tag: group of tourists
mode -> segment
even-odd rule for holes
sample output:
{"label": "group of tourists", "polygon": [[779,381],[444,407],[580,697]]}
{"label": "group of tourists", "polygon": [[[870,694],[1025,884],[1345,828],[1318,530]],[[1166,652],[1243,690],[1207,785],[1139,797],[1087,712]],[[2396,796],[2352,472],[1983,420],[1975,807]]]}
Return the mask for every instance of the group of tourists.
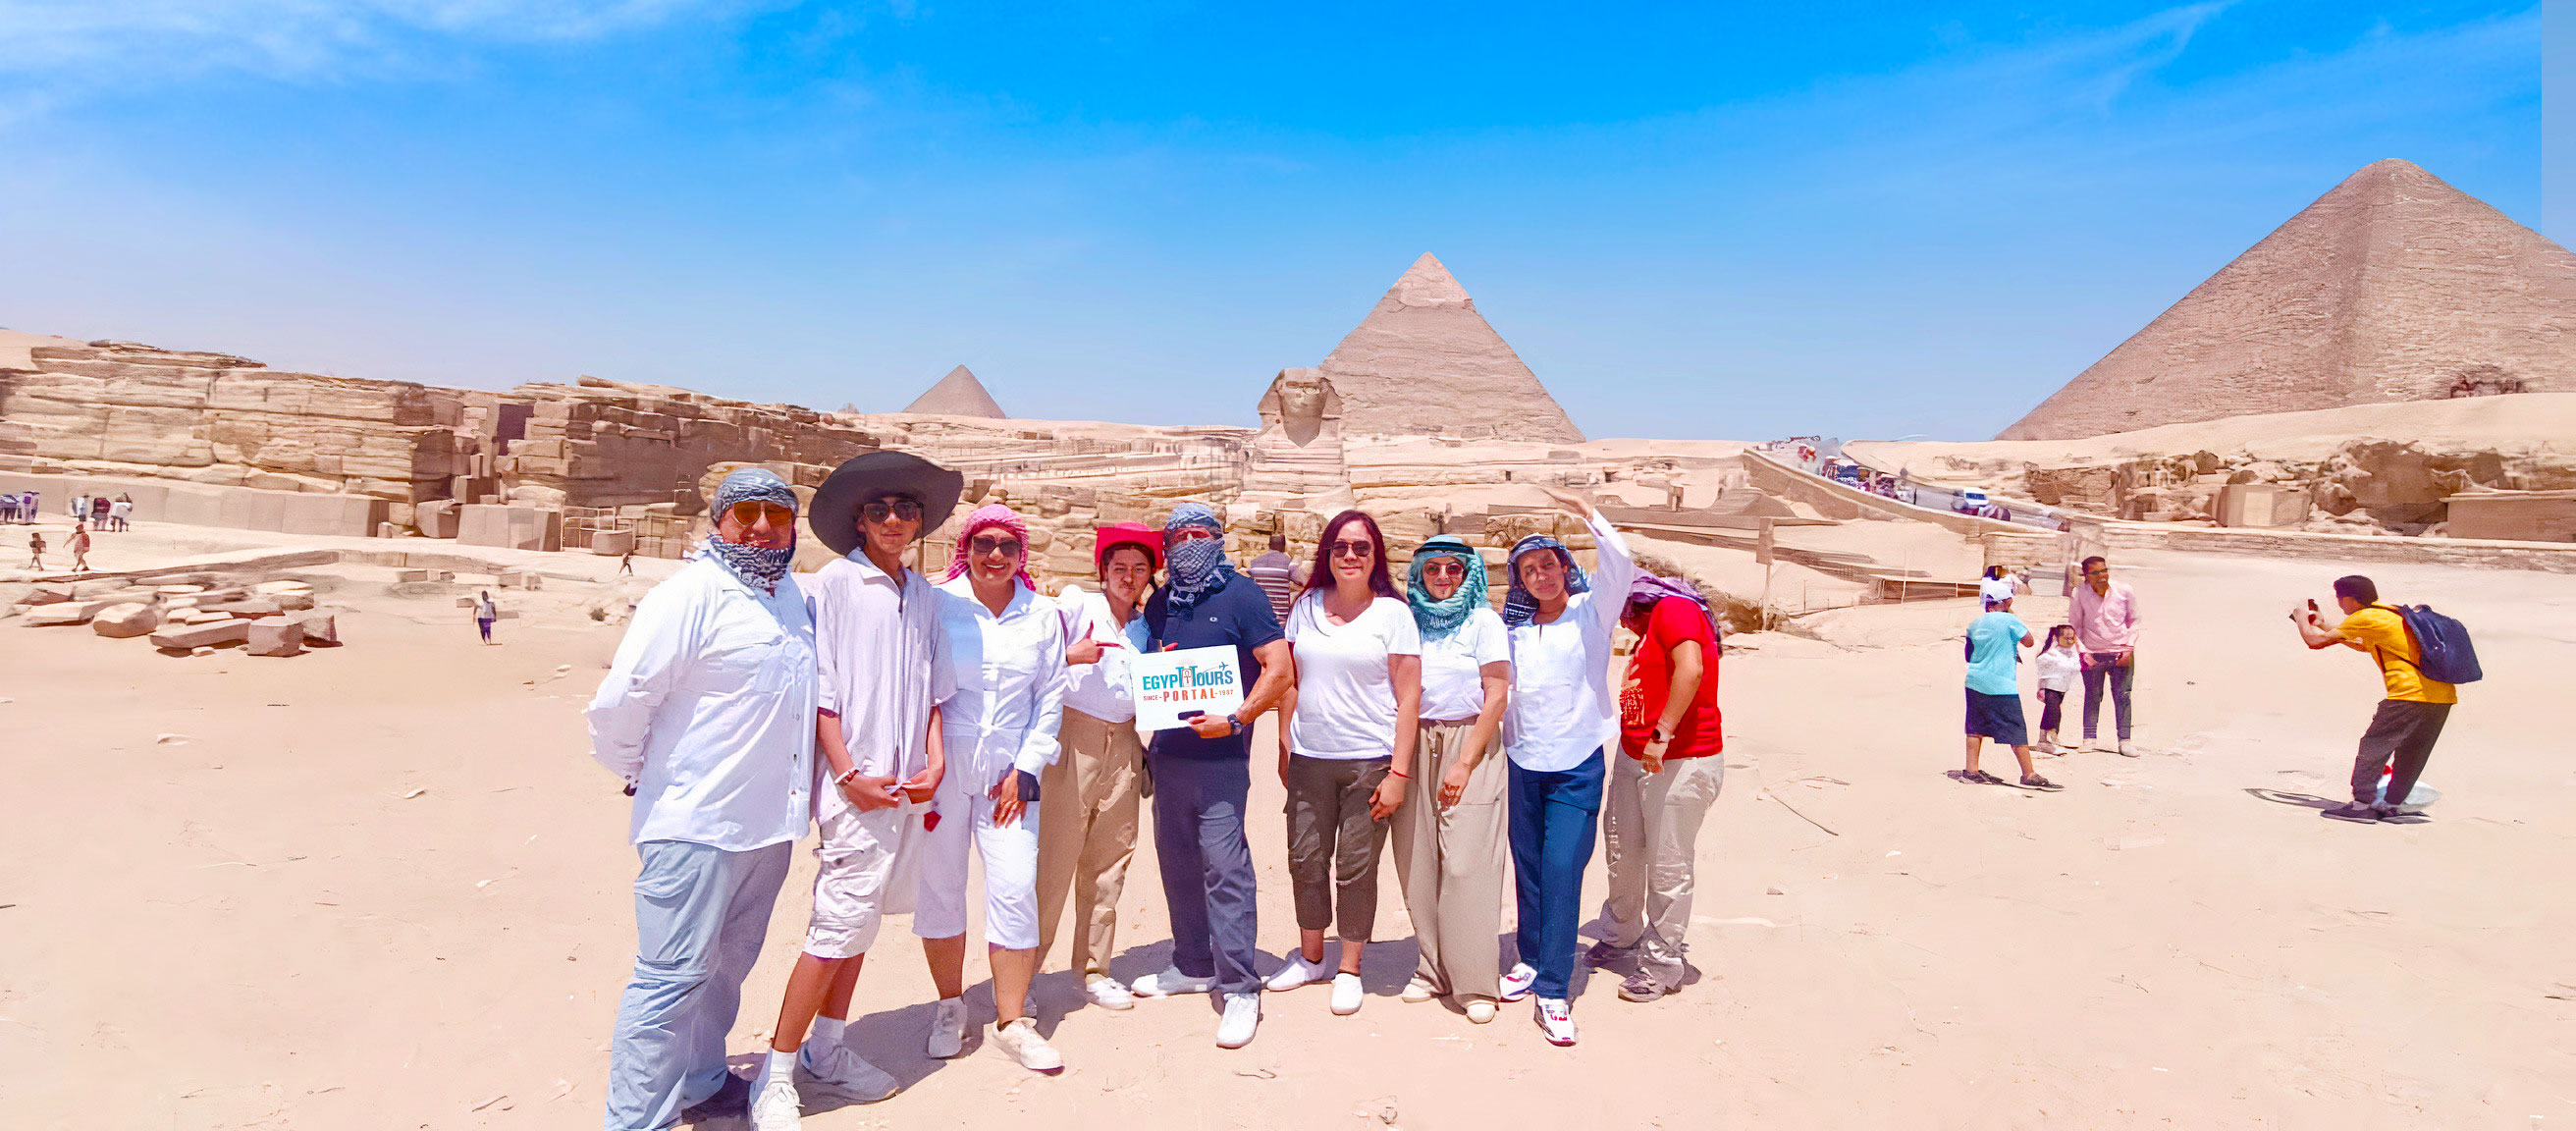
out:
{"label": "group of tourists", "polygon": [[[128,530],[134,506],[131,495],[124,495],[111,499],[103,495],[90,495],[85,493],[74,496],[68,512],[77,526],[85,522],[90,529],[103,532]],[[34,514],[34,496],[30,491],[28,509],[30,514]]]}
{"label": "group of tourists", "polygon": [[33,524],[41,512],[39,492],[31,490],[22,492],[0,493],[0,524]]}
{"label": "group of tourists", "polygon": [[[1527,997],[1552,1044],[1575,1043],[1570,991],[1578,959],[1619,974],[1622,998],[1648,1002],[1684,986],[1697,831],[1723,780],[1716,622],[1689,584],[1640,574],[1619,532],[1574,494],[1550,493],[1587,525],[1599,562],[1588,572],[1556,538],[1527,536],[1503,557],[1508,592],[1496,611],[1480,551],[1445,535],[1413,547],[1402,587],[1379,524],[1356,509],[1327,521],[1312,565],[1288,563],[1283,539],[1241,573],[1226,559],[1224,526],[1206,505],[1179,503],[1159,529],[1122,522],[1092,532],[1097,587],[1041,596],[1027,570],[1031,531],[1010,508],[990,504],[966,516],[940,582],[904,566],[904,555],[957,509],[961,477],[908,454],[880,450],[842,464],[813,494],[808,526],[839,556],[811,575],[791,577],[800,501],[785,482],[755,467],[726,476],[712,503],[717,529],[689,563],[645,597],[589,712],[596,756],[632,793],[639,951],[613,1041],[607,1126],[640,1129],[746,1108],[755,1129],[789,1129],[817,1093],[871,1103],[898,1088],[848,1043],[853,988],[885,914],[910,913],[938,994],[922,1042],[932,1058],[961,1056],[970,1031],[963,972],[970,901],[980,897],[995,1016],[989,1040],[1025,1068],[1052,1073],[1065,1063],[1031,1018],[1030,985],[1070,910],[1070,964],[1091,1004],[1124,1011],[1141,999],[1213,995],[1218,1045],[1238,1049],[1255,1038],[1262,994],[1324,984],[1332,1014],[1362,1009],[1361,957],[1373,938],[1387,839],[1420,953],[1402,1001],[1448,1000],[1474,1024]],[[786,871],[789,850],[811,824],[820,829],[811,916],[763,1066],[751,1083],[725,1072],[723,1043]],[[1256,949],[1258,910],[1247,823],[1254,721],[1274,709],[1297,948],[1274,970]],[[1243,684],[1239,706],[1140,734],[1127,666],[1150,652],[1230,648]],[[1119,903],[1148,795],[1172,938],[1169,967],[1128,982],[1111,977]],[[1602,942],[1577,954],[1581,877],[1598,841],[1610,871]],[[1640,639],[1621,686],[1611,683],[1614,631],[1623,624]],[[1507,881],[1518,909],[1511,964],[1497,945]]]}
{"label": "group of tourists", "polygon": [[[2036,772],[2030,754],[2102,748],[2097,737],[2105,692],[2114,707],[2116,742],[2111,748],[2123,756],[2138,757],[2132,746],[2132,689],[2141,620],[2135,592],[2124,582],[2115,581],[2105,557],[2085,557],[2069,596],[2071,624],[2053,625],[2043,646],[2012,609],[2016,596],[2029,590],[2028,576],[1990,565],[1979,582],[1982,613],[1966,630],[1966,757],[1960,780],[2002,786],[2006,781],[1979,768],[1981,747],[1989,739],[2013,749],[2024,788],[2054,792],[2064,788]],[[2038,740],[2033,743],[2020,698],[2019,665],[2025,647],[2038,648],[2032,657],[2041,709]],[[2080,683],[2084,691],[2081,743],[2060,744],[2065,698]]]}

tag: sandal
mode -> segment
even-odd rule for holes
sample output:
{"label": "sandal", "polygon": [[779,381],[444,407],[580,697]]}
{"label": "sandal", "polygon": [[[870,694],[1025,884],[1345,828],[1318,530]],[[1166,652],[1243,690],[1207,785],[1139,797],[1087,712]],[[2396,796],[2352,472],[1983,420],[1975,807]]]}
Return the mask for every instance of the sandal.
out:
{"label": "sandal", "polygon": [[2040,775],[2033,774],[2024,776],[2020,780],[2020,785],[2025,788],[2042,791],[2062,791],[2064,787],[2051,781]]}
{"label": "sandal", "polygon": [[2004,780],[1990,773],[1981,770],[1962,773],[1961,781],[1978,784],[2002,786],[2007,784]]}

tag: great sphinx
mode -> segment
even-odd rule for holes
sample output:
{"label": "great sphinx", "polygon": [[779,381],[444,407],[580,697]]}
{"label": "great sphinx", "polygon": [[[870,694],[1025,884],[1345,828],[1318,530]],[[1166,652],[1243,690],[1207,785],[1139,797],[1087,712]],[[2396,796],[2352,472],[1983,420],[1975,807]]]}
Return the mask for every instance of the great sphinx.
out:
{"label": "great sphinx", "polygon": [[1262,439],[1277,435],[1296,447],[1306,447],[1319,438],[1339,442],[1342,400],[1319,368],[1288,368],[1280,372],[1259,403],[1258,411],[1263,422]]}

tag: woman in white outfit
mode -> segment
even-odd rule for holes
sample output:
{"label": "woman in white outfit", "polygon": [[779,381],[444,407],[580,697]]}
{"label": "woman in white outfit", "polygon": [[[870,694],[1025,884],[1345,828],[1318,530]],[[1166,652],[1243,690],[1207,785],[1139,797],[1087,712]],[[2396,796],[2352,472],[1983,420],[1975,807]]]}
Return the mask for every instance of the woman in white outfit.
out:
{"label": "woman in white outfit", "polygon": [[[1354,509],[1337,515],[1324,527],[1317,564],[1285,627],[1297,675],[1285,702],[1290,724],[1281,731],[1280,768],[1288,798],[1289,868],[1302,948],[1266,984],[1275,992],[1330,979],[1332,1013],[1356,1013],[1362,1002],[1361,955],[1374,930],[1379,861],[1390,818],[1404,802],[1418,732],[1421,644],[1412,612],[1391,583],[1383,539],[1371,517]],[[1338,964],[1326,961],[1324,941],[1337,913],[1342,946]]]}
{"label": "woman in white outfit", "polygon": [[1496,1017],[1502,892],[1507,869],[1504,793],[1507,775],[1499,741],[1511,677],[1508,629],[1489,603],[1486,573],[1478,551],[1451,535],[1428,539],[1413,555],[1407,596],[1423,645],[1420,739],[1407,805],[1394,821],[1394,856],[1420,950],[1415,974],[1401,999],[1416,1003],[1447,995],[1477,1024]]}
{"label": "woman in white outfit", "polygon": [[994,1041],[1023,1066],[1042,1072],[1060,1071],[1063,1063],[1024,1012],[1039,954],[1036,878],[1038,850],[1038,774],[1056,760],[1065,672],[1066,629],[1053,604],[1037,594],[1024,568],[1028,541],[1025,523],[1009,508],[991,504],[969,515],[940,598],[940,653],[932,687],[943,768],[923,844],[915,922],[939,997],[925,1051],[936,1059],[963,1052],[966,1018],[963,990],[969,841],[980,856],[985,880],[985,924],[997,1016]]}

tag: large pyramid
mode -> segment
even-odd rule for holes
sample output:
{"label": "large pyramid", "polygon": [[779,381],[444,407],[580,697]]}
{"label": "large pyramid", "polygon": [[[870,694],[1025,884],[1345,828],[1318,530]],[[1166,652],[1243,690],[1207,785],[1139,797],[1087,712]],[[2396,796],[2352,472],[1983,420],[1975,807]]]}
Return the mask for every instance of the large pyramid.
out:
{"label": "large pyramid", "polygon": [[904,409],[906,413],[951,415],[1003,419],[1009,417],[970,370],[960,364]]}
{"label": "large pyramid", "polygon": [[1998,440],[2070,438],[2236,416],[2498,392],[2576,391],[2576,256],[2409,162],[2389,158],[2365,167],[2285,223],[2001,434]]}
{"label": "large pyramid", "polygon": [[1579,444],[1584,437],[1533,374],[1476,310],[1472,299],[1433,255],[1423,254],[1319,366],[1341,401],[1343,434],[1431,434]]}

